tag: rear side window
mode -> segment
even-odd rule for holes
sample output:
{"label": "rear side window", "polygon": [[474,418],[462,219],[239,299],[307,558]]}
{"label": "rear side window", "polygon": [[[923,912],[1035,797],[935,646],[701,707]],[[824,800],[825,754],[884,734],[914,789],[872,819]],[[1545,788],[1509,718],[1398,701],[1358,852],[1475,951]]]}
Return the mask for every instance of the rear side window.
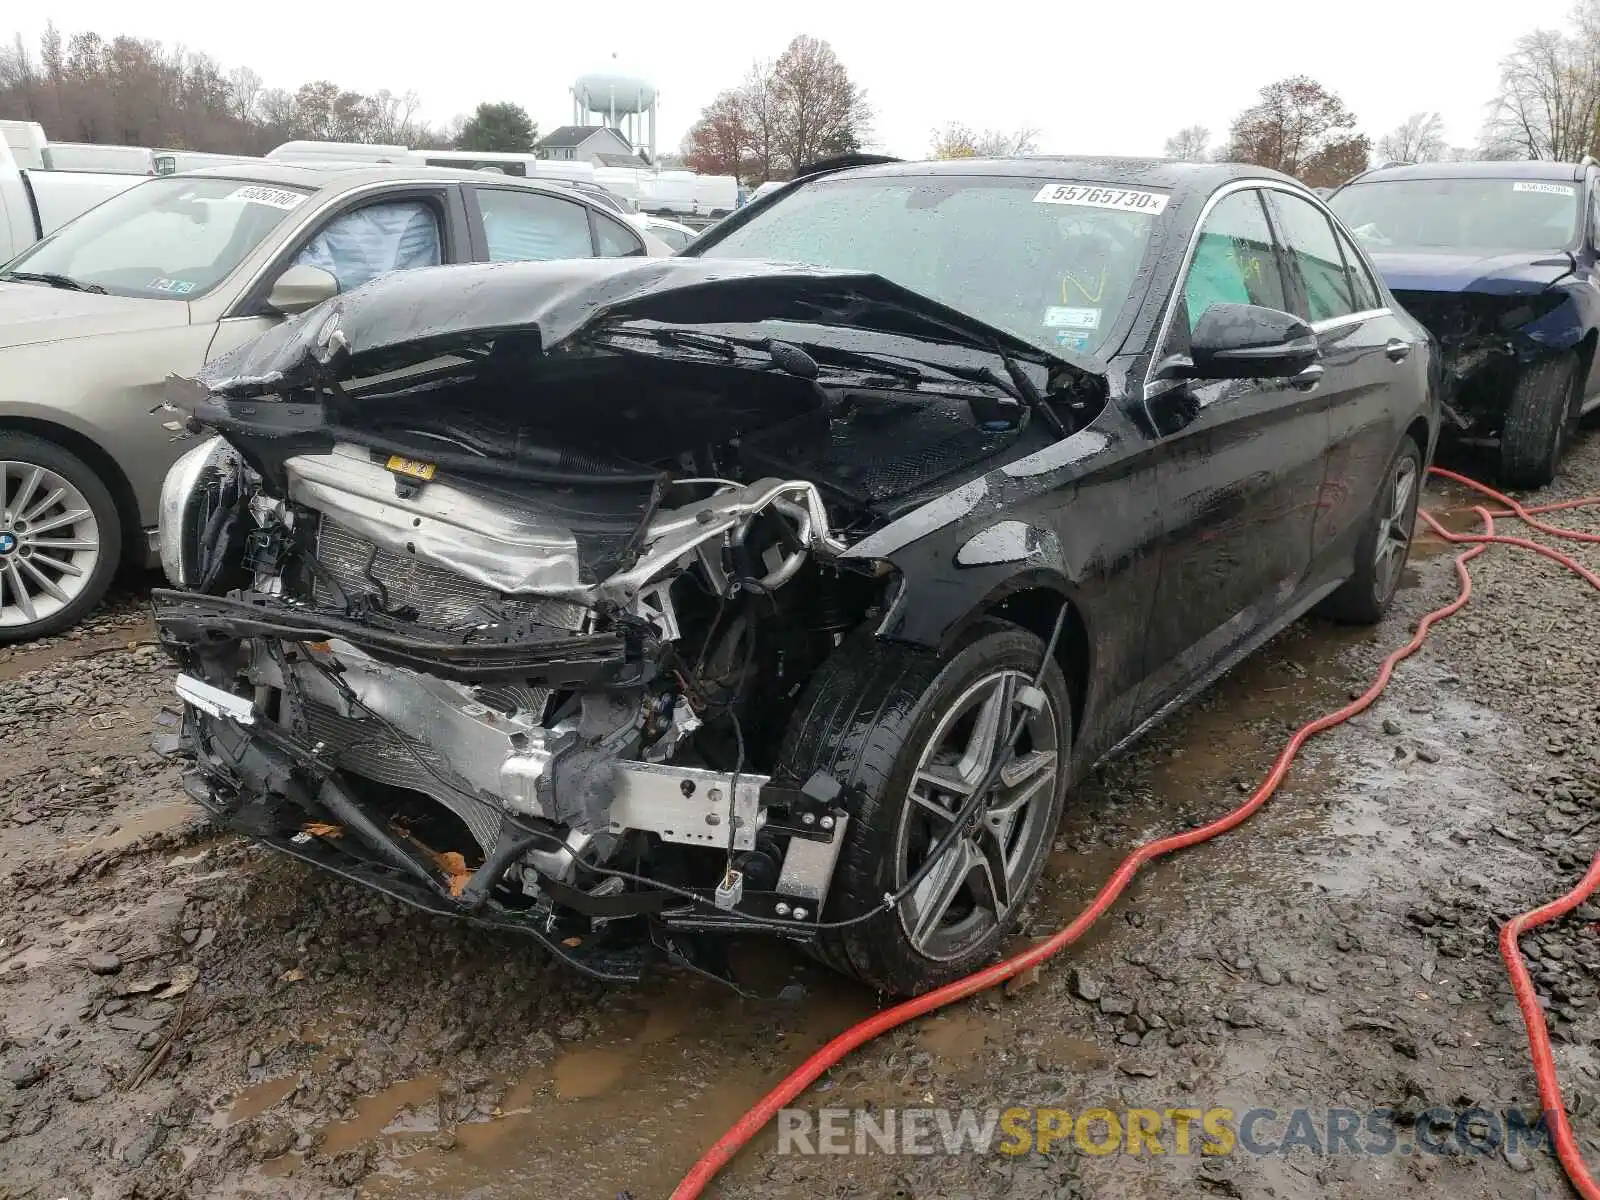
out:
{"label": "rear side window", "polygon": [[1358,310],[1334,229],[1326,216],[1313,205],[1297,196],[1279,192],[1272,196],[1281,236],[1304,284],[1305,299],[1296,301],[1295,313],[1308,321],[1316,322],[1346,316]]}
{"label": "rear side window", "polygon": [[1368,311],[1383,308],[1382,294],[1351,240],[1340,229],[1338,239],[1346,261],[1357,311]]}
{"label": "rear side window", "polygon": [[594,257],[589,225],[587,208],[578,203],[535,192],[480,188],[477,194],[490,261],[540,261]]}
{"label": "rear side window", "polygon": [[693,235],[687,232],[670,227],[657,225],[650,228],[650,232],[659,239],[675,250],[681,250],[691,241]]}
{"label": "rear side window", "polygon": [[643,243],[634,233],[617,221],[594,212],[593,218],[599,257],[618,257],[645,254]]}
{"label": "rear side window", "polygon": [[1242,303],[1283,310],[1286,306],[1283,280],[1259,190],[1233,192],[1216,203],[1201,228],[1184,286],[1184,298],[1191,333],[1209,306],[1219,303]]}

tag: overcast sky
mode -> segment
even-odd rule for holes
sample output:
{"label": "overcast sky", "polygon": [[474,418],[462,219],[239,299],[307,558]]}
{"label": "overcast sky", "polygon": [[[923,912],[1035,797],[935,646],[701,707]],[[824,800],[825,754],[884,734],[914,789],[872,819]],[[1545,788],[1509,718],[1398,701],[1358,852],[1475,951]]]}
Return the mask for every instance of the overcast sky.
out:
{"label": "overcast sky", "polygon": [[1572,0],[1343,0],[1336,4],[1257,0],[1081,0],[1055,4],[1006,0],[936,7],[853,0],[695,4],[593,3],[341,4],[266,6],[184,0],[141,6],[107,0],[53,0],[9,6],[11,19],[33,45],[48,17],[63,31],[137,34],[209,53],[226,67],[249,65],[276,87],[323,77],[355,90],[417,90],[429,119],[439,124],[487,99],[523,104],[544,131],[570,121],[572,79],[616,59],[660,89],[659,147],[674,150],[704,103],[739,79],[754,59],[774,57],[797,32],[829,40],[876,110],[875,147],[900,156],[922,156],[934,127],[955,119],[977,127],[1036,127],[1043,152],[1158,154],[1166,137],[1184,124],[1204,123],[1219,141],[1232,118],[1266,82],[1307,73],[1341,95],[1374,139],[1417,110],[1439,110],[1451,144],[1473,144],[1496,83],[1498,62],[1515,38],[1537,26],[1562,26]]}

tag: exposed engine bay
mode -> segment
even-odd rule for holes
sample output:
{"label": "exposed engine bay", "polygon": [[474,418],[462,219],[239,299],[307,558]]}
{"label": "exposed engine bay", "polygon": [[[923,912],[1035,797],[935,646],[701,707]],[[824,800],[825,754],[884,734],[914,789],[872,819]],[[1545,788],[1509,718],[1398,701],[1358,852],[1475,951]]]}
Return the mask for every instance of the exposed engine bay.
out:
{"label": "exposed engine bay", "polygon": [[[160,637],[180,663],[190,792],[226,823],[292,854],[426,908],[531,933],[582,970],[607,978],[634,978],[645,946],[691,962],[684,938],[741,927],[807,938],[823,909],[851,812],[847,790],[827,773],[785,778],[782,749],[801,687],[853,630],[874,628],[907,581],[887,562],[852,552],[859,540],[940,495],[1083,425],[1103,395],[1095,376],[1046,378],[983,327],[953,333],[943,314],[876,334],[870,352],[815,316],[825,299],[814,276],[794,339],[701,321],[691,328],[614,310],[555,337],[554,321],[463,325],[449,335],[380,336],[384,281],[285,326],[207,374],[192,425],[222,434],[194,448],[172,471],[162,500],[163,561],[174,588],[154,595]],[[873,311],[855,294],[859,322]]]}

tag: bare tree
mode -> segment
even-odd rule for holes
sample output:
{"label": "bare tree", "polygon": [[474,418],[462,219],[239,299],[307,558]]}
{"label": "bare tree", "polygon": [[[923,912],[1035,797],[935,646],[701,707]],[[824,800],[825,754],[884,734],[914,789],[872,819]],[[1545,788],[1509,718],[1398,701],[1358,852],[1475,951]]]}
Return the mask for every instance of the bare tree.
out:
{"label": "bare tree", "polygon": [[781,118],[781,107],[773,82],[773,64],[758,62],[752,64],[743,84],[734,94],[737,106],[737,119],[748,133],[748,154],[752,161],[749,177],[751,182],[763,182],[782,175],[778,147]]}
{"label": "bare tree", "polygon": [[410,145],[426,131],[419,120],[420,99],[414,90],[397,95],[386,89],[381,89],[370,97],[371,123],[371,139],[376,142],[399,145]]}
{"label": "bare tree", "polygon": [[721,93],[704,109],[682,145],[683,156],[698,169],[733,174],[745,183],[787,178],[814,161],[861,148],[868,135],[871,113],[863,93],[826,42],[803,35],[795,37],[775,62],[755,62],[739,86]]}
{"label": "bare tree", "polygon": [[40,122],[56,141],[93,141],[258,154],[295,136],[361,141],[448,143],[448,137],[424,127],[418,95],[381,90],[369,96],[322,80],[292,90],[265,87],[261,75],[246,66],[229,70],[207,55],[146,39],[78,32],[65,39],[52,23],[45,26],[36,61],[20,38],[0,48],[0,115]]}
{"label": "bare tree", "polygon": [[299,135],[298,116],[294,93],[284,88],[269,88],[262,91],[257,100],[257,111],[259,124],[278,141],[290,140]]}
{"label": "bare tree", "polygon": [[1436,112],[1419,112],[1411,115],[1404,122],[1378,141],[1377,148],[1380,156],[1387,160],[1409,163],[1435,162],[1444,156],[1446,150],[1442,117]]}
{"label": "bare tree", "polygon": [[1203,162],[1209,158],[1210,131],[1207,127],[1197,124],[1182,128],[1164,143],[1164,152],[1167,157],[1188,162]]}
{"label": "bare tree", "polygon": [[247,122],[257,119],[259,105],[263,91],[263,78],[249,67],[237,67],[228,73],[229,101],[229,111],[236,120]]}
{"label": "bare tree", "polygon": [[1227,154],[1231,160],[1269,167],[1298,177],[1311,186],[1336,186],[1367,167],[1370,149],[1368,138],[1353,131],[1357,120],[1339,97],[1304,75],[1281,80],[1261,89],[1259,101],[1234,120]]}
{"label": "bare tree", "polygon": [[1500,83],[1483,134],[1485,156],[1574,161],[1594,149],[1600,129],[1600,2],[1588,0],[1574,13],[1575,33],[1538,29],[1516,40],[1512,52],[1502,61]]}
{"label": "bare tree", "polygon": [[681,146],[683,157],[695,170],[736,176],[741,182],[756,183],[791,177],[796,171],[820,159],[859,149],[868,135],[871,113],[863,92],[851,79],[828,43],[802,34],[794,39],[775,62],[755,61],[739,86],[720,93],[702,112]]}
{"label": "bare tree", "polygon": [[961,122],[951,122],[933,132],[929,153],[931,157],[941,159],[976,157],[983,158],[1007,158],[1037,153],[1037,128],[1022,126],[1010,132],[995,129],[975,130]]}
{"label": "bare tree", "polygon": [[19,32],[15,37],[13,46],[0,52],[0,81],[6,88],[19,94],[24,113],[35,111],[40,101],[40,81],[22,36]]}
{"label": "bare tree", "polygon": [[855,84],[827,41],[801,34],[795,37],[773,65],[770,88],[777,103],[779,122],[776,146],[792,173],[821,158],[861,149],[871,118],[864,91]]}
{"label": "bare tree", "polygon": [[929,151],[930,158],[946,160],[977,157],[976,146],[978,135],[971,127],[959,122],[949,122],[944,127],[933,130]]}
{"label": "bare tree", "polygon": [[702,112],[701,116],[686,136],[682,146],[683,157],[690,170],[713,175],[731,175],[740,183],[752,172],[747,169],[752,159],[753,135],[746,121],[746,105],[737,90],[721,92]]}

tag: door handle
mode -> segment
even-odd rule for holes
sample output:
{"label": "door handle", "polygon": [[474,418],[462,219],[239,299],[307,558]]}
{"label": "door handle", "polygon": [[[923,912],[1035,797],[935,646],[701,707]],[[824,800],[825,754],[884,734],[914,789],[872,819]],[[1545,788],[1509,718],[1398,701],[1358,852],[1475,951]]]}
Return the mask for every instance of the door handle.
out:
{"label": "door handle", "polygon": [[1395,338],[1388,341],[1385,347],[1385,354],[1392,361],[1397,363],[1403,361],[1409,354],[1411,350],[1411,344],[1401,339]]}
{"label": "door handle", "polygon": [[1290,383],[1298,389],[1308,391],[1314,389],[1321,381],[1325,373],[1325,368],[1320,364],[1313,363],[1291,378]]}

